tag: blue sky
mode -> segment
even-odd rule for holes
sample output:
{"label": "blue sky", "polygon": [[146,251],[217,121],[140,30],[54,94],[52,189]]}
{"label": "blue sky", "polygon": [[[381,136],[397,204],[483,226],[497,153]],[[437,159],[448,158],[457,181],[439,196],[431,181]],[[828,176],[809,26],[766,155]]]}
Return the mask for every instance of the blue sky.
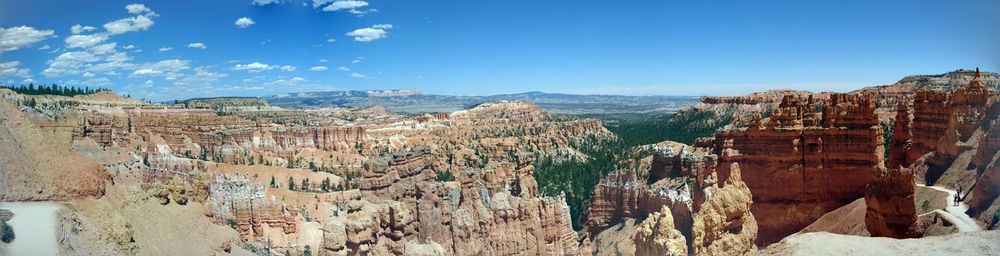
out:
{"label": "blue sky", "polygon": [[732,1],[362,1],[356,0],[262,1],[112,1],[0,0],[0,83],[36,82],[111,88],[116,91],[151,100],[231,95],[252,96],[288,92],[357,89],[414,89],[433,94],[476,95],[538,91],[595,94],[656,95],[729,95],[776,88],[788,88],[818,91],[847,91],[869,85],[892,83],[905,75],[941,73],[960,68],[1000,69],[1000,1]]}

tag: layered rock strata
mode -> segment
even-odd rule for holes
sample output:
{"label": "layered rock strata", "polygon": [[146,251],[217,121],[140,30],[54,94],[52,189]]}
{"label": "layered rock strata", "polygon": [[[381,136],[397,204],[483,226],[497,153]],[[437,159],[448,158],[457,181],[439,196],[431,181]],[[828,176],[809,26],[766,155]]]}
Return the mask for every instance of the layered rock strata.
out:
{"label": "layered rock strata", "polygon": [[714,140],[714,152],[719,156],[718,170],[720,182],[728,179],[730,164],[738,162],[742,168],[744,181],[753,193],[753,214],[759,216],[768,216],[759,220],[760,233],[757,241],[759,245],[772,243],[807,226],[827,212],[847,204],[864,195],[865,185],[870,181],[876,167],[883,165],[883,132],[875,112],[875,103],[870,97],[853,95],[835,94],[820,107],[821,112],[816,112],[818,102],[813,98],[802,99],[787,95],[769,119],[753,121],[747,128],[726,129],[717,133]]}
{"label": "layered rock strata", "polygon": [[694,222],[692,226],[693,239],[692,244],[694,255],[742,255],[757,250],[753,240],[757,240],[758,228],[756,219],[751,211],[752,199],[751,190],[742,180],[739,165],[734,163],[730,168],[730,176],[722,187],[714,185],[702,189],[705,199],[694,216]]}

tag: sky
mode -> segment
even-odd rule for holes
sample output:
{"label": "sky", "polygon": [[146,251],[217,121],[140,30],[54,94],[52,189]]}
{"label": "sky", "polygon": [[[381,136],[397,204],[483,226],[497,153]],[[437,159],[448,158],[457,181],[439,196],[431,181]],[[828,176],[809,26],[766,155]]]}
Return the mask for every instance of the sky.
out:
{"label": "sky", "polygon": [[537,91],[584,94],[658,95],[732,95],[779,88],[819,91],[848,91],[866,86],[892,83],[906,75],[943,73],[961,68],[1000,71],[1000,1],[980,0],[938,1],[686,1],[502,1],[334,0],[128,1],[0,0],[0,84],[38,83],[109,88],[120,93],[154,101],[219,96],[260,96],[291,92],[342,90],[410,89],[430,94],[483,95]]}

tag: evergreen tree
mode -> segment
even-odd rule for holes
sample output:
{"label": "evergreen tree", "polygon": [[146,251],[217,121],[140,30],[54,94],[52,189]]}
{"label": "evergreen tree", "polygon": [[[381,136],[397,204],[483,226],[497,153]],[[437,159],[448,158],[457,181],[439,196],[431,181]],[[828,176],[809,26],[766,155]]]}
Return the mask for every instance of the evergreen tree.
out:
{"label": "evergreen tree", "polygon": [[295,183],[292,177],[290,176],[289,175],[288,182],[288,189],[292,191],[295,191],[296,189]]}

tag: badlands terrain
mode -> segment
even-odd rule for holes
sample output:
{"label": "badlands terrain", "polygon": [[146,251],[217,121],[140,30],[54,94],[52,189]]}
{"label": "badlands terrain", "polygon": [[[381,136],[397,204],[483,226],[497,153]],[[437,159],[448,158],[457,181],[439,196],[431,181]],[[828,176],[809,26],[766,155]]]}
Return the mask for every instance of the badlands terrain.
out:
{"label": "badlands terrain", "polygon": [[[615,124],[574,115],[571,96],[524,94],[515,99],[457,99],[443,111],[400,111],[409,101],[427,105],[438,97],[397,91],[353,93],[308,93],[258,98],[207,98],[153,104],[104,91],[65,97],[0,88],[0,218],[12,228],[13,241],[0,243],[0,254],[119,255],[923,255],[1000,255],[1000,87],[996,73],[962,70],[939,75],[906,77],[894,84],[869,87],[846,93],[771,91],[739,96],[703,97],[696,103],[681,99],[592,97],[591,102],[659,102],[635,112],[680,110],[665,119]],[[618,107],[578,107],[600,115]],[[547,103],[532,103],[533,97],[549,99]],[[390,108],[368,103],[391,102]]]}

